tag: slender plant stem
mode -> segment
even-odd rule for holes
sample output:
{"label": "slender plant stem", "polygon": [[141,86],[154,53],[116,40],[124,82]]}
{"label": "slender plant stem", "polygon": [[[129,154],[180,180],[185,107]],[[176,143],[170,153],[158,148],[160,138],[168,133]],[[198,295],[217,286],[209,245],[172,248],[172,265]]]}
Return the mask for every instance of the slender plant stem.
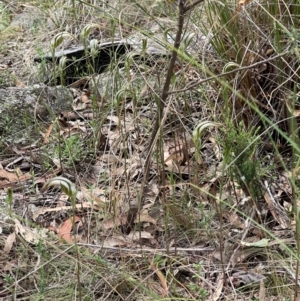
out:
{"label": "slender plant stem", "polygon": [[194,7],[199,3],[205,1],[203,0],[199,1],[199,0],[195,2],[188,6],[185,5],[186,1],[184,0],[179,0],[179,13],[177,29],[176,35],[174,43],[174,46],[172,50],[171,59],[168,68],[166,77],[158,107],[158,112],[154,126],[152,131],[148,149],[143,180],[141,188],[141,193],[140,194],[143,200],[145,186],[148,181],[150,169],[150,165],[154,146],[156,143],[161,125],[161,122],[163,115],[164,110],[169,93],[171,81],[176,60],[178,55],[178,51],[181,41],[183,30],[185,14],[188,10]]}

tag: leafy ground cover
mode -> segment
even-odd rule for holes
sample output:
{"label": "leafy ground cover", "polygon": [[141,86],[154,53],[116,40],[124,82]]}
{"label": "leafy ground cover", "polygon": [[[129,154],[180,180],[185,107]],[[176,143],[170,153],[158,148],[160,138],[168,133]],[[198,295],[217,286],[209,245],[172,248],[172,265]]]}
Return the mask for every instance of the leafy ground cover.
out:
{"label": "leafy ground cover", "polygon": [[[299,25],[300,5],[298,1],[185,1],[68,1],[3,1],[0,5],[1,56],[0,83],[3,93],[14,87],[26,89],[28,85],[47,83],[55,92],[62,88],[54,86],[57,78],[61,84],[67,83],[64,58],[58,63],[48,63],[42,58],[48,53],[80,45],[85,49],[85,69],[73,75],[79,79],[66,87],[73,97],[67,112],[47,108],[48,120],[33,112],[31,117],[24,113],[26,131],[35,132],[20,143],[12,138],[18,135],[11,130],[22,114],[22,108],[18,107],[18,113],[5,116],[1,131],[0,208],[0,299],[10,300],[299,300],[299,153]],[[98,75],[94,69],[95,41],[125,40],[135,44],[136,48],[112,60],[105,72]],[[33,63],[38,56],[42,63]]]}

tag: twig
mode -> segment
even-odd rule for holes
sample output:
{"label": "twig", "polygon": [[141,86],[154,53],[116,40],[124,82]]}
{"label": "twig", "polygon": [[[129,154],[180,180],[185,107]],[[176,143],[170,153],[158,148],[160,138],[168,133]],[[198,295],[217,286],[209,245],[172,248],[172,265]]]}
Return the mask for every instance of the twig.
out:
{"label": "twig", "polygon": [[232,71],[225,72],[218,75],[214,75],[205,79],[201,80],[186,87],[185,88],[171,91],[168,92],[169,95],[172,94],[183,92],[185,92],[189,90],[206,82],[225,76],[241,71],[253,68],[258,66],[264,63],[266,63],[278,58],[280,58],[284,56],[289,53],[290,53],[290,51],[286,51],[273,57],[257,62],[251,65],[245,66],[231,70]]}
{"label": "twig", "polygon": [[[155,123],[152,131],[145,164],[145,170],[143,180],[141,187],[141,197],[143,199],[145,186],[148,181],[149,176],[151,159],[153,151],[154,146],[156,142],[158,134],[161,124],[162,117],[164,110],[167,98],[168,98],[171,80],[173,73],[173,71],[177,57],[182,35],[184,23],[184,15],[188,10],[186,5],[185,7],[185,0],[179,0],[179,15],[176,35],[174,43],[174,46],[172,50],[171,58],[167,72],[166,78],[159,103],[159,111],[157,115]],[[205,0],[197,1],[201,2]],[[194,7],[193,5],[189,7]]]}
{"label": "twig", "polygon": [[[78,246],[90,247],[95,248],[105,249],[119,251],[124,252],[137,253],[141,253],[145,252],[150,253],[156,253],[161,252],[165,254],[166,254],[167,249],[165,248],[144,248],[140,247],[139,249],[129,248],[115,247],[99,245],[96,244],[78,243]],[[211,252],[215,250],[216,249],[208,247],[204,248],[188,248],[172,247],[174,248],[169,248],[169,251],[174,252],[180,251],[183,252]]]}
{"label": "twig", "polygon": [[[169,93],[171,81],[175,64],[178,54],[178,50],[180,46],[183,31],[185,15],[186,12],[194,7],[198,4],[205,1],[203,0],[197,0],[189,5],[186,5],[186,0],[179,0],[179,14],[176,35],[169,65],[167,71],[166,79],[163,88],[161,96],[159,100],[158,111],[153,129],[151,135],[149,144],[147,152],[147,156],[145,162],[143,179],[140,190],[138,197],[137,195],[138,203],[138,209],[135,215],[129,214],[126,223],[127,225],[131,225],[132,221],[140,211],[144,200],[145,190],[146,184],[148,183],[150,170],[151,160],[153,152],[154,147],[158,138],[158,134],[162,126],[163,115]],[[126,228],[127,231],[130,228]]]}
{"label": "twig", "polygon": [[148,181],[150,166],[151,159],[154,146],[157,139],[157,134],[159,130],[161,123],[163,113],[168,95],[169,90],[173,71],[177,57],[182,35],[184,22],[184,0],[180,0],[179,5],[179,9],[178,28],[175,39],[174,46],[172,52],[171,58],[167,72],[166,78],[161,97],[159,103],[159,111],[157,115],[155,123],[151,134],[150,143],[148,148],[148,152],[145,164],[145,170],[142,188],[142,192],[145,185]]}

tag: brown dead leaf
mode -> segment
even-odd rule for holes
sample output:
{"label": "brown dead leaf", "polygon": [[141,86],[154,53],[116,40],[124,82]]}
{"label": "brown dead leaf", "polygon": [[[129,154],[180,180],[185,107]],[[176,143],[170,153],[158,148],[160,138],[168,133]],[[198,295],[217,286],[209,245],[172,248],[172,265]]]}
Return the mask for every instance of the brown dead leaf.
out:
{"label": "brown dead leaf", "polygon": [[0,178],[1,180],[4,179],[7,181],[14,182],[12,181],[17,181],[18,179],[17,175],[14,173],[9,172],[3,169],[1,170],[0,171]]}
{"label": "brown dead leaf", "polygon": [[69,196],[66,193],[62,192],[61,192],[57,199],[57,205],[55,206],[60,207],[65,206],[65,205],[68,201],[69,200]]}
{"label": "brown dead leaf", "polygon": [[[177,165],[181,165],[184,159],[184,157],[182,153],[180,152],[174,152],[174,153],[168,156],[167,157],[164,161],[165,165],[170,166],[171,166],[175,163]],[[168,153],[164,153],[164,155],[168,155]]]}
{"label": "brown dead leaf", "polygon": [[71,210],[69,211],[76,209],[78,210],[87,208],[91,208],[96,210],[98,209],[97,205],[94,205],[89,202],[83,202],[85,203],[77,204],[73,207],[74,206],[62,206],[54,208],[40,208],[35,211],[32,218],[35,222],[39,216],[49,212],[56,212],[66,210]]}
{"label": "brown dead leaf", "polygon": [[116,116],[114,116],[110,115],[112,116],[107,116],[107,119],[117,124],[119,124],[120,121],[121,123],[120,119]]}
{"label": "brown dead leaf", "polygon": [[59,228],[58,232],[58,236],[62,238],[64,240],[69,243],[73,243],[74,241],[74,240],[71,235],[72,228],[73,226],[73,222],[75,223],[81,220],[79,216],[74,216],[74,221],[72,221],[72,218],[70,218],[63,222]]}
{"label": "brown dead leaf", "polygon": [[3,169],[0,169],[0,189],[10,187],[13,189],[18,187],[19,183],[27,180],[31,178],[33,176],[28,173],[22,175],[20,170],[16,170],[15,172],[10,172]]}
{"label": "brown dead leaf", "polygon": [[38,243],[40,238],[39,235],[28,227],[23,225],[18,221],[20,220],[15,219],[15,232],[16,234],[20,234],[26,241],[33,244],[37,244]]}
{"label": "brown dead leaf", "polygon": [[[281,213],[282,210],[274,208],[276,203],[272,201],[272,199],[269,194],[270,193],[266,192],[265,193],[263,196],[273,217],[278,223],[279,224],[281,225],[283,229],[287,229],[288,228],[288,224],[286,219],[283,217],[285,217],[285,213],[283,212]],[[277,212],[278,212],[282,214],[277,214]]]}
{"label": "brown dead leaf", "polygon": [[219,299],[221,295],[224,283],[223,278],[223,274],[219,274],[217,281],[217,283],[215,291],[212,297],[212,300],[215,301],[219,300]]}
{"label": "brown dead leaf", "polygon": [[81,96],[81,101],[86,104],[90,103],[91,101],[89,98],[89,97],[88,93],[84,92],[83,92]]}
{"label": "brown dead leaf", "polygon": [[181,207],[174,203],[170,203],[169,205],[168,203],[168,207],[170,214],[176,223],[177,224],[185,228],[186,229],[190,229],[192,226],[192,220]]}
{"label": "brown dead leaf", "polygon": [[263,280],[260,281],[259,296],[259,300],[261,301],[265,301],[266,299],[266,290],[265,285]]}
{"label": "brown dead leaf", "polygon": [[252,1],[250,0],[241,0],[238,2],[237,9],[235,10],[240,11],[242,7],[243,6],[244,6],[248,4],[248,3]]}
{"label": "brown dead leaf", "polygon": [[13,233],[9,234],[6,240],[5,245],[3,251],[4,254],[7,255],[9,253],[12,248],[14,241],[15,243],[16,236],[14,231]]}
{"label": "brown dead leaf", "polygon": [[31,175],[29,174],[23,174],[25,175],[20,174],[20,170],[19,172],[9,172],[3,169],[1,169],[0,172],[0,180],[4,179],[3,180],[5,181],[6,180],[10,182],[19,181],[23,181],[27,180],[31,178]]}
{"label": "brown dead leaf", "polygon": [[49,137],[52,131],[53,127],[53,123],[51,123],[46,131],[46,133],[44,134],[41,132],[40,132],[44,139],[43,142],[45,144],[49,143]]}
{"label": "brown dead leaf", "polygon": [[231,211],[225,211],[223,214],[224,218],[227,218],[228,220],[233,226],[241,229],[244,230],[246,229],[245,223],[242,222],[239,217],[235,212]]}
{"label": "brown dead leaf", "polygon": [[103,247],[120,247],[124,246],[128,247],[132,244],[131,243],[128,238],[127,238],[124,236],[113,236],[111,237],[107,237],[103,242]]}
{"label": "brown dead leaf", "polygon": [[[20,268],[20,266],[19,262],[15,262],[15,260],[11,261],[7,261],[3,267],[2,266],[2,271],[13,271],[16,267]],[[5,301],[7,301],[6,299]]]}
{"label": "brown dead leaf", "polygon": [[76,121],[69,121],[69,125],[70,129],[69,127],[68,132],[69,135],[73,133],[74,134],[76,134],[80,131],[78,131],[79,129],[82,133],[86,133],[87,131],[85,122],[81,122],[78,120],[74,120]]}
{"label": "brown dead leaf", "polygon": [[242,249],[240,249],[236,252],[234,257],[231,258],[231,262],[233,268],[234,267],[239,263],[242,263],[250,257],[261,252],[261,248],[255,247],[246,247]]}
{"label": "brown dead leaf", "polygon": [[103,164],[108,165],[115,164],[119,162],[119,158],[116,155],[112,154],[102,154],[99,158],[97,162],[96,161],[95,165],[99,165]]}
{"label": "brown dead leaf", "polygon": [[20,81],[22,80],[16,77],[15,80],[15,86],[19,88],[23,88],[27,86],[26,85],[23,81]]}
{"label": "brown dead leaf", "polygon": [[108,219],[108,220],[103,221],[101,224],[102,227],[107,230],[112,228],[117,227],[121,225],[125,225],[127,218],[127,214],[124,214],[120,215],[116,218],[113,217]]}
{"label": "brown dead leaf", "polygon": [[190,150],[194,148],[192,144],[191,139],[186,139],[178,138],[177,137],[175,145],[173,141],[165,145],[164,156],[164,163],[170,168],[173,164],[178,165],[185,165],[188,160],[189,156],[189,155],[192,151]]}
{"label": "brown dead leaf", "polygon": [[235,288],[238,288],[242,286],[254,283],[263,281],[265,278],[266,277],[262,275],[254,272],[248,271],[236,271],[238,272],[234,272],[230,278],[228,280],[232,283]]}
{"label": "brown dead leaf", "polygon": [[[117,217],[113,217],[103,222],[102,223],[102,227],[104,227],[104,229],[111,229],[118,226],[125,225],[127,221],[127,213],[123,213],[125,214],[122,214]],[[140,216],[137,216],[134,221],[134,223],[143,222],[154,223],[152,224],[156,225],[156,220],[154,219],[146,213],[141,213]]]}
{"label": "brown dead leaf", "polygon": [[135,221],[136,222],[146,222],[151,223],[155,225],[157,224],[156,220],[150,216],[149,216],[148,212],[142,212],[139,217],[138,215]]}
{"label": "brown dead leaf", "polygon": [[132,231],[128,236],[127,234],[127,238],[132,239],[132,241],[138,242],[141,243],[140,239],[141,240],[146,241],[148,242],[146,243],[154,246],[158,244],[157,243],[156,239],[148,232],[144,231],[140,231],[138,232]]}
{"label": "brown dead leaf", "polygon": [[166,279],[162,272],[159,270],[153,260],[149,259],[151,258],[149,256],[148,258],[150,265],[155,272],[160,281],[163,290],[162,293],[162,297],[166,297],[168,294],[168,287]]}

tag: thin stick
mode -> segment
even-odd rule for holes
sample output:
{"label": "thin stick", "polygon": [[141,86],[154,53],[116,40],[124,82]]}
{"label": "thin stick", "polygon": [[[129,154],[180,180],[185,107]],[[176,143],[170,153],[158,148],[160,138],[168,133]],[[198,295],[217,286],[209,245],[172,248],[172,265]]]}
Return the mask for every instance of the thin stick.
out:
{"label": "thin stick", "polygon": [[273,57],[257,62],[251,65],[245,66],[226,72],[222,73],[218,75],[214,75],[205,79],[201,80],[186,87],[185,88],[171,91],[168,92],[169,95],[172,94],[183,92],[185,92],[204,83],[221,77],[226,76],[230,74],[249,69],[256,67],[264,63],[266,63],[278,58],[280,58],[290,53],[290,51],[286,51]]}

